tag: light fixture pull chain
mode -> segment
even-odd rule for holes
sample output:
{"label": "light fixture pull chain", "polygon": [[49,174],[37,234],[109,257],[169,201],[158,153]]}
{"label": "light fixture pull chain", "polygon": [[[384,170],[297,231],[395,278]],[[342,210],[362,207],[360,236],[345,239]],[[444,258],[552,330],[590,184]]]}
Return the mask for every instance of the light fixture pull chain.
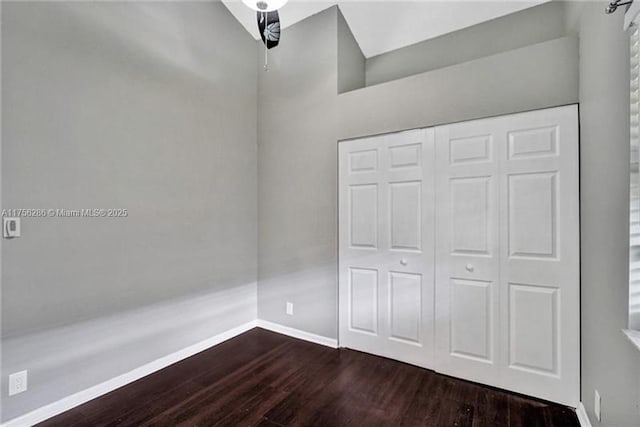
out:
{"label": "light fixture pull chain", "polygon": [[264,68],[265,72],[269,72],[268,61],[268,31],[268,14],[265,12],[263,12],[263,16],[265,21],[265,28],[263,36],[264,36],[265,40],[265,61]]}

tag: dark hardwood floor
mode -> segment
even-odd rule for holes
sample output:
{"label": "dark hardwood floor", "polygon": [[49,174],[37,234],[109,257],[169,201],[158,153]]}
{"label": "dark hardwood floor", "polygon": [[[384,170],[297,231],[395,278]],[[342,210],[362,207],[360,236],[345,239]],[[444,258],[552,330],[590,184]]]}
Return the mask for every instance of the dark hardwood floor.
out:
{"label": "dark hardwood floor", "polygon": [[568,408],[441,375],[431,371],[383,358],[346,349],[337,350],[306,342],[256,328],[221,344],[44,422],[42,426],[253,426],[538,426],[579,426],[575,413]]}

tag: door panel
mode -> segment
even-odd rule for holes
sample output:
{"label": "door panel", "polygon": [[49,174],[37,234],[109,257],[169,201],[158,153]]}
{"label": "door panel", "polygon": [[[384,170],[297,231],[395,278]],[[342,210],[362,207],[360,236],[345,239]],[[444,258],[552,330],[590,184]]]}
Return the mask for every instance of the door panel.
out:
{"label": "door panel", "polygon": [[436,370],[450,375],[487,383],[497,375],[498,358],[499,310],[497,283],[499,267],[498,228],[498,165],[496,150],[501,141],[499,132],[478,122],[468,122],[455,125],[436,127],[436,200]]}
{"label": "door panel", "polygon": [[451,227],[452,238],[451,251],[456,254],[481,255],[490,255],[490,202],[489,198],[491,181],[491,177],[474,177],[470,178],[457,178],[450,181],[451,186],[450,190],[452,222]]}
{"label": "door panel", "polygon": [[360,151],[349,153],[349,172],[353,174],[354,173],[359,173],[374,172],[377,170],[378,158],[377,150],[364,150]]}
{"label": "door panel", "polygon": [[509,367],[526,371],[554,375],[558,375],[559,329],[557,312],[558,308],[558,288],[509,283],[509,323],[510,327],[509,344]]}
{"label": "door panel", "polygon": [[558,147],[557,140],[558,126],[544,126],[532,129],[527,129],[508,132],[508,158],[511,159],[538,157],[554,156],[558,156]]}
{"label": "door panel", "polygon": [[490,135],[479,135],[475,136],[471,136],[451,139],[448,144],[450,165],[454,165],[462,163],[474,163],[491,162],[491,155],[492,141]]}
{"label": "door panel", "polygon": [[413,274],[397,272],[389,272],[389,289],[390,303],[389,307],[390,311],[389,315],[390,321],[390,337],[420,344],[421,305],[422,277],[420,274]]}
{"label": "door panel", "polygon": [[339,274],[340,278],[340,345],[392,358],[425,367],[433,367],[433,287],[434,231],[433,128],[380,136],[341,143],[339,149],[340,196],[339,200],[340,244]]}
{"label": "door panel", "polygon": [[389,163],[390,169],[397,169],[409,167],[421,167],[421,143],[416,144],[400,145],[389,147]]}
{"label": "door panel", "polygon": [[487,363],[492,362],[494,336],[493,331],[494,318],[493,313],[493,283],[487,281],[452,279],[450,284],[451,320],[450,353],[463,358],[468,358]]}
{"label": "door panel", "polygon": [[389,194],[391,218],[390,219],[390,249],[395,250],[421,251],[421,220],[422,214],[421,185],[421,181],[413,181],[411,182],[395,182],[389,184],[390,196]]}
{"label": "door panel", "polygon": [[509,141],[509,153],[501,164],[501,192],[507,195],[501,202],[501,215],[508,219],[501,234],[500,281],[502,322],[501,334],[505,342],[503,353],[508,361],[502,372],[503,387],[516,391],[573,406],[579,403],[579,374],[580,370],[579,349],[579,222],[578,153],[578,113],[575,105],[503,117]]}
{"label": "door panel", "polygon": [[349,203],[350,217],[349,221],[350,237],[350,247],[370,248],[375,249],[377,246],[378,202],[378,188],[376,184],[368,185],[353,185],[349,187],[350,194]]}
{"label": "door panel", "polygon": [[350,329],[357,331],[362,331],[374,334],[377,334],[378,326],[378,271],[373,269],[350,268],[349,293],[349,309]]}
{"label": "door panel", "polygon": [[538,173],[512,174],[507,177],[508,193],[508,209],[509,253],[510,257],[556,258],[557,252],[557,177],[557,173]]}

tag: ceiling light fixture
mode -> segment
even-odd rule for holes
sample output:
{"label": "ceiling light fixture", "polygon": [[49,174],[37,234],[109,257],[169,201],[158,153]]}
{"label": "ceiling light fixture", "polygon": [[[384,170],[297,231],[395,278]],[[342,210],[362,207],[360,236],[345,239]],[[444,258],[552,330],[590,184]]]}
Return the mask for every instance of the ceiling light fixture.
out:
{"label": "ceiling light fixture", "polygon": [[264,70],[268,72],[268,50],[275,47],[279,44],[281,27],[278,10],[286,4],[288,0],[241,0],[245,5],[256,11],[258,28],[262,40],[265,46],[265,59]]}
{"label": "ceiling light fixture", "polygon": [[256,11],[261,12],[268,12],[273,11],[279,9],[285,5],[288,0],[242,0],[243,3],[248,7]]}

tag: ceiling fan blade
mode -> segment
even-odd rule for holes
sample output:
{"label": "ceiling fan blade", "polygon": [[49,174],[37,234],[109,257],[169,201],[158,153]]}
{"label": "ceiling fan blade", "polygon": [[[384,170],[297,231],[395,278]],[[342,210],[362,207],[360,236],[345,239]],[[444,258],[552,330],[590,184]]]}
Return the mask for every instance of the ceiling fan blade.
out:
{"label": "ceiling fan blade", "polygon": [[262,40],[268,49],[275,47],[279,44],[281,29],[279,15],[277,10],[267,12],[257,11],[257,20],[259,32]]}

